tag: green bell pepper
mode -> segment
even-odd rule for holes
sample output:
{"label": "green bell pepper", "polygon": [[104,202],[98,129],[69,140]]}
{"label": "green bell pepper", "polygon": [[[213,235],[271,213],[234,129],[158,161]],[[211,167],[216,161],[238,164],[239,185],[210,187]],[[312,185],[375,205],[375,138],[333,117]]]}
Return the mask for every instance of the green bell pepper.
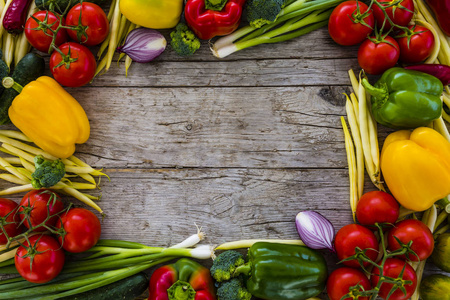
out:
{"label": "green bell pepper", "polygon": [[379,80],[372,87],[366,78],[362,78],[362,83],[368,93],[371,95],[372,111],[373,116],[377,122],[385,126],[396,129],[410,129],[429,125],[430,122],[440,117],[442,112],[442,102],[440,98],[443,90],[443,86],[440,80],[433,76],[422,72],[395,67],[385,71]]}
{"label": "green bell pepper", "polygon": [[322,255],[314,250],[304,246],[280,244],[264,242],[259,242],[252,245],[248,252],[248,262],[245,264],[236,268],[235,275],[242,274],[248,276],[246,283],[247,290],[254,296],[258,298],[270,300],[301,300],[310,298],[316,296],[322,292],[324,288],[328,274],[326,262]]}

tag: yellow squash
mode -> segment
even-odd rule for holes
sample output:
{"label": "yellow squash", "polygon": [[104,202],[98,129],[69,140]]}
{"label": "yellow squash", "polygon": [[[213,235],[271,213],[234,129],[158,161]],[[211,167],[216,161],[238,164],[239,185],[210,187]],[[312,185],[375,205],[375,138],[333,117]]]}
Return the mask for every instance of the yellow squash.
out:
{"label": "yellow squash", "polygon": [[182,12],[183,0],[120,0],[120,11],[127,19],[133,23],[144,27],[156,29],[165,29],[174,27],[178,24]]}
{"label": "yellow squash", "polygon": [[90,127],[88,119],[84,110],[81,105],[52,78],[46,76],[42,76],[24,86],[19,95],[15,97],[8,111],[10,119],[14,125],[18,128],[34,142],[38,146],[50,154],[58,158],[66,158],[72,155],[75,150],[75,144],[81,144],[88,140],[90,133]]}
{"label": "yellow squash", "polygon": [[413,131],[405,130],[398,131],[391,134],[387,137],[384,143],[381,155],[381,168],[384,179],[390,191],[400,204],[406,208],[416,211],[423,211],[431,207],[434,202],[450,194],[450,143],[441,135],[435,130],[425,127],[420,127]]}

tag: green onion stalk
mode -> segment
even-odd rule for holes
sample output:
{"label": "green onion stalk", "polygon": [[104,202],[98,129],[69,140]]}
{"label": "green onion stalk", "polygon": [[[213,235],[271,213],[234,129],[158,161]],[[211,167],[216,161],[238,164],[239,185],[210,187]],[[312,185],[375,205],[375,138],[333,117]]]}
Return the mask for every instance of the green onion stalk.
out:
{"label": "green onion stalk", "polygon": [[[200,231],[184,241],[185,248],[173,247],[151,247],[139,243],[116,240],[100,240],[94,247],[83,253],[84,257],[74,257],[66,263],[62,272],[53,280],[44,284],[37,284],[29,282],[20,277],[0,281],[0,299],[29,299],[44,300],[57,299],[82,293],[111,284],[157,265],[182,257],[188,257],[198,259],[209,259],[214,257],[213,247],[209,245],[201,245],[194,247],[204,236]],[[14,266],[14,259],[2,263],[0,274],[18,274]]]}
{"label": "green onion stalk", "polygon": [[283,42],[306,34],[310,32],[325,26],[328,24],[328,20],[335,6],[345,0],[297,0],[295,1],[289,1],[287,5],[281,10],[274,22],[264,25],[260,28],[256,28],[249,25],[241,28],[227,36],[220,38],[212,45],[211,50],[216,57],[223,58],[235,52],[251,47],[262,44]]}

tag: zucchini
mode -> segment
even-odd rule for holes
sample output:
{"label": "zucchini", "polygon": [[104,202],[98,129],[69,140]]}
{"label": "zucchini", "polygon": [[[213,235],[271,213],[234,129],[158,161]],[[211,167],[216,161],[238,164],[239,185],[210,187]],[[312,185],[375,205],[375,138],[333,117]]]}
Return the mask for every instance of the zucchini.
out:
{"label": "zucchini", "polygon": [[[55,10],[60,13],[68,12],[67,8],[70,4],[70,8],[81,2],[78,0],[35,0],[35,3],[38,8],[44,10]],[[94,3],[100,6],[111,2],[111,0],[88,0],[84,2],[89,2]]]}
{"label": "zucchini", "polygon": [[132,300],[142,295],[147,289],[149,284],[149,280],[146,274],[141,272],[134,275],[111,284],[86,292],[80,294],[62,298],[61,300],[127,300]]}
{"label": "zucchini", "polygon": [[[17,83],[23,86],[43,75],[45,67],[45,62],[43,58],[33,53],[29,53],[23,57],[15,67],[13,72],[11,76]],[[18,94],[18,92],[11,88],[4,90],[0,97],[0,124],[5,124],[10,122],[9,118],[8,113],[9,108],[14,99]]]}

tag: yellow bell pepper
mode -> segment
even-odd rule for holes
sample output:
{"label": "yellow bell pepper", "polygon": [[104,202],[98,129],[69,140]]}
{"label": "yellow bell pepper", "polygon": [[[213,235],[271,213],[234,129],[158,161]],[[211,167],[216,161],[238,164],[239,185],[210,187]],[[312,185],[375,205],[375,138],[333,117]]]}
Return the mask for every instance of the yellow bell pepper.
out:
{"label": "yellow bell pepper", "polygon": [[75,150],[75,143],[80,144],[88,140],[90,133],[90,127],[88,119],[84,110],[81,105],[52,78],[46,76],[42,76],[35,80],[25,85],[19,95],[15,97],[8,111],[11,122],[34,142],[38,146],[50,154],[58,158],[66,158],[72,155]]}
{"label": "yellow bell pepper", "polygon": [[381,155],[381,170],[385,181],[390,191],[399,203],[406,208],[416,211],[423,211],[429,208],[438,200],[450,194],[450,143],[441,135],[436,131],[430,128],[424,127],[419,127],[413,131],[405,130],[398,131],[391,134],[387,137],[384,143]]}
{"label": "yellow bell pepper", "polygon": [[127,19],[133,23],[144,27],[156,29],[166,29],[175,27],[179,22],[183,6],[183,0],[120,0],[120,11]]}

